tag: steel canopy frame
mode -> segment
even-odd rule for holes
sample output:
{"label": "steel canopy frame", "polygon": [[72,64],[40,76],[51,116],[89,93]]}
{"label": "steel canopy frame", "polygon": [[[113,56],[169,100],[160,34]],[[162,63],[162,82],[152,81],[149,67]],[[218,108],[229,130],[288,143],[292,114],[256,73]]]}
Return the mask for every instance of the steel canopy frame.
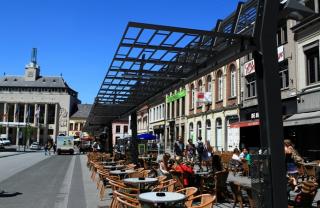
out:
{"label": "steel canopy frame", "polygon": [[[138,106],[146,100],[177,82],[193,75],[195,71],[204,66],[208,60],[215,56],[223,54],[226,49],[234,47],[237,48],[246,41],[250,41],[251,37],[251,33],[243,34],[238,33],[245,28],[251,28],[254,20],[254,13],[247,13],[255,3],[239,3],[236,12],[229,16],[225,22],[220,21],[212,31],[150,24],[133,22],[129,22],[121,39],[113,59],[96,97],[95,103],[107,108],[116,104],[123,106],[127,106],[129,112],[133,106]],[[96,108],[92,108],[92,111],[89,116],[89,122],[94,119],[92,116]],[[123,110],[119,110],[118,114],[123,116]],[[107,119],[102,122],[105,124],[111,119]],[[114,107],[113,111],[118,111]],[[227,29],[231,26],[231,30]]]}

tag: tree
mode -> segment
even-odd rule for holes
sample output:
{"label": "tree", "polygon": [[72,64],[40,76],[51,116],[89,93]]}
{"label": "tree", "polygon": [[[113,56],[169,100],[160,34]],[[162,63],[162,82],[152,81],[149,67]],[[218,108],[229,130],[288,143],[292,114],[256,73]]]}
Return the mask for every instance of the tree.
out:
{"label": "tree", "polygon": [[24,149],[25,151],[25,147],[27,143],[27,141],[29,141],[34,132],[35,132],[36,128],[29,125],[28,125],[24,127],[23,130],[24,139],[23,141]]}

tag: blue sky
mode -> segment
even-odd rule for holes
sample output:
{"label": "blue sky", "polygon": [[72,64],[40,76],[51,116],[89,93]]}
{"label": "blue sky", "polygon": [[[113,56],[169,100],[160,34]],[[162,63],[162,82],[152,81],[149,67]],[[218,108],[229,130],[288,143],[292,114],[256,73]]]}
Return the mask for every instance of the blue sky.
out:
{"label": "blue sky", "polygon": [[238,0],[161,0],[156,1],[148,0],[0,0],[0,70],[1,76],[5,73],[9,75],[23,75],[25,65],[30,61],[31,48],[38,47],[38,63],[41,67],[41,76],[58,76],[62,74],[66,82],[75,90],[79,92],[79,97],[82,103],[92,103],[99,89],[126,26],[129,21],[157,24],[208,30],[213,28],[217,19],[227,17],[236,7]]}

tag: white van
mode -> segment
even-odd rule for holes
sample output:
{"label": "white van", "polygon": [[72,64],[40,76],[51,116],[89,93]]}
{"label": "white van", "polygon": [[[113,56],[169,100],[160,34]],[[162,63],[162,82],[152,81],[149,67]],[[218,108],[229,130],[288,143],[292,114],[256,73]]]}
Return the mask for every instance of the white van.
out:
{"label": "white van", "polygon": [[11,141],[7,138],[6,134],[1,134],[0,137],[0,144],[5,145],[3,146],[10,145],[11,145]]}

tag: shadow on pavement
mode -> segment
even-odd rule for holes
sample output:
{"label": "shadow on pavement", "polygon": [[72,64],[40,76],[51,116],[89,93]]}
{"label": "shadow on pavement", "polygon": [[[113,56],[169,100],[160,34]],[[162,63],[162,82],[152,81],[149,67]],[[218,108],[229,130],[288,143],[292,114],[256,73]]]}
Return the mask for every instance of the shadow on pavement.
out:
{"label": "shadow on pavement", "polygon": [[1,191],[0,194],[0,198],[3,197],[14,197],[18,195],[22,195],[22,193],[18,192],[8,193],[10,192]]}

